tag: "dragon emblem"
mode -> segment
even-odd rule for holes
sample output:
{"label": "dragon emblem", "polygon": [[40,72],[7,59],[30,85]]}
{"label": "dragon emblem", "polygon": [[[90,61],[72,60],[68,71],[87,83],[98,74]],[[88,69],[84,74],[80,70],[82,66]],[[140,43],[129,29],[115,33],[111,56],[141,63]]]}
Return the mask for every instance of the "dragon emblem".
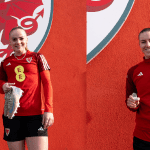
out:
{"label": "dragon emblem", "polygon": [[44,4],[43,3],[42,0],[1,0],[0,3],[0,57],[4,57],[5,55],[5,58],[9,56],[10,56],[13,51],[9,43],[9,33],[12,28],[17,26],[21,26],[26,30],[27,34],[27,36],[31,35],[36,32],[38,28],[38,24],[37,20],[39,17],[39,16],[43,17],[44,13],[44,9],[40,10],[35,16],[34,14],[35,10],[40,6]]}

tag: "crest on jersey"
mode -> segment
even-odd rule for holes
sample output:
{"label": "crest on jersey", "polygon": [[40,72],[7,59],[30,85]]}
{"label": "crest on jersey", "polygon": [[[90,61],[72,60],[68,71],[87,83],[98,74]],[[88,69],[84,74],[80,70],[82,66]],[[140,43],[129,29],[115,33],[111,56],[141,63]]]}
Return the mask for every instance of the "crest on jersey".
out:
{"label": "crest on jersey", "polygon": [[113,38],[117,33],[122,26],[126,19],[133,5],[134,1],[135,0],[87,0],[87,43],[87,62],[88,62],[94,58],[97,54],[101,52],[104,48]]}
{"label": "crest on jersey", "polygon": [[32,57],[28,57],[30,58],[26,58],[26,60],[29,64],[32,60]]}
{"label": "crest on jersey", "polygon": [[5,132],[7,136],[9,135],[10,131],[10,129],[9,128],[5,128]]}
{"label": "crest on jersey", "polygon": [[9,56],[13,51],[9,43],[9,33],[12,28],[18,26],[20,26],[24,28],[27,34],[28,38],[28,47],[30,51],[33,51],[38,52],[45,41],[49,32],[51,25],[53,13],[53,0],[0,0],[0,62],[5,58]]}

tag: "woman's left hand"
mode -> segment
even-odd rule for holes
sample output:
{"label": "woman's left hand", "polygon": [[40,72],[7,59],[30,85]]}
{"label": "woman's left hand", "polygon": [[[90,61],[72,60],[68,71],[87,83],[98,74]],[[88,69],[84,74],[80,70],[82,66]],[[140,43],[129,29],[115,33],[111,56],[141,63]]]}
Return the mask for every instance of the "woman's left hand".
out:
{"label": "woman's left hand", "polygon": [[43,117],[42,123],[44,127],[44,129],[48,128],[48,127],[53,125],[54,121],[54,118],[53,113],[48,112],[44,112]]}

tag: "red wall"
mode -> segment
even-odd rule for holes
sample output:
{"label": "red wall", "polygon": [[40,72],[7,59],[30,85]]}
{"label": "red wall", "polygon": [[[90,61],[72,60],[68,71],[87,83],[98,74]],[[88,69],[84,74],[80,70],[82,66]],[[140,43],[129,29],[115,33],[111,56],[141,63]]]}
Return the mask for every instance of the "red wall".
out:
{"label": "red wall", "polygon": [[92,61],[87,64],[87,127],[87,150],[132,150],[132,136],[135,124],[135,113],[130,112],[126,107],[125,102],[125,88],[126,74],[129,68],[134,65],[141,61],[143,56],[139,47],[138,40],[138,35],[139,31],[146,27],[150,27],[150,5],[149,0],[135,0],[132,10],[124,24],[118,33],[110,43],[106,46],[104,50],[95,57]]}
{"label": "red wall", "polygon": [[[86,1],[76,0],[72,1],[68,0],[63,1],[55,0],[54,3],[54,8],[53,19],[51,29],[48,37],[40,52],[44,54],[47,59],[49,64],[51,68],[51,78],[53,86],[54,94],[54,112],[55,122],[53,126],[49,128],[49,150],[83,150],[85,146],[86,129],[85,126],[85,99],[86,95],[85,91],[86,87],[86,39]],[[0,132],[1,130],[0,139],[0,150],[8,150],[6,142],[2,140],[3,136],[3,131],[2,118],[0,118]],[[1,115],[3,111],[3,106],[4,100],[2,94],[0,97],[1,101],[0,109]]]}
{"label": "red wall", "polygon": [[[105,48],[105,49],[86,65],[86,0],[83,1],[79,0],[69,1],[71,0],[59,1],[54,1],[54,11],[52,25],[49,35],[45,43],[41,49],[40,52],[44,54],[48,61],[51,67],[51,76],[54,92],[54,112],[55,122],[53,126],[49,128],[49,149],[52,150],[132,150],[132,135],[134,128],[135,113],[130,112],[125,105],[125,81],[127,70],[132,66],[142,60],[142,56],[138,43],[138,33],[142,28],[149,27],[150,23],[150,7],[149,0],[136,0],[132,10],[123,26],[114,38]],[[2,117],[0,120],[0,132],[1,130],[0,139],[0,149],[8,150],[6,142],[2,140],[3,132]],[[2,115],[4,100],[3,95],[0,95],[1,102],[0,109]]]}

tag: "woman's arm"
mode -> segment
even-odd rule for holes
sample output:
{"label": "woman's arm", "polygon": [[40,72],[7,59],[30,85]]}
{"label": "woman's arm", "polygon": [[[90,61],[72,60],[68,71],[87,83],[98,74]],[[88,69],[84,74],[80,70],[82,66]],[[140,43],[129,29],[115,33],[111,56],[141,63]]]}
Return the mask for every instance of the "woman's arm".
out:
{"label": "woman's arm", "polygon": [[45,112],[49,112],[53,113],[53,92],[50,76],[50,71],[49,70],[45,70],[41,72],[40,73],[40,74],[43,86],[44,91],[45,103]]}
{"label": "woman's arm", "polygon": [[49,70],[45,70],[41,72],[40,73],[40,74],[43,86],[44,91],[45,103],[45,111],[43,116],[43,120],[42,122],[44,126],[45,129],[52,125],[54,123],[53,108],[53,92],[50,76],[50,72]]}

